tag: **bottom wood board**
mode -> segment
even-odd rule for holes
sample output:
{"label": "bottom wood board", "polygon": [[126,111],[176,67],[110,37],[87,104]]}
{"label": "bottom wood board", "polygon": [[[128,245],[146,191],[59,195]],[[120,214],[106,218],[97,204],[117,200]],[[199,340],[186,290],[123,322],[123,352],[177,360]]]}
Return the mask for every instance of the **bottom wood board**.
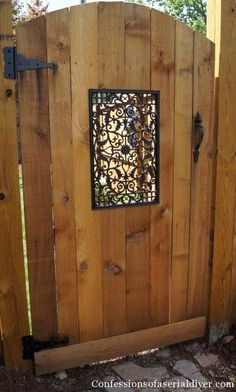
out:
{"label": "bottom wood board", "polygon": [[67,346],[53,349],[46,350],[35,353],[35,369],[36,375],[41,375],[57,371],[62,369],[66,369],[101,361],[112,359],[117,357],[124,356],[159,347],[177,343],[201,337],[205,335],[206,325],[206,317],[201,317],[175,323],[120,335]]}

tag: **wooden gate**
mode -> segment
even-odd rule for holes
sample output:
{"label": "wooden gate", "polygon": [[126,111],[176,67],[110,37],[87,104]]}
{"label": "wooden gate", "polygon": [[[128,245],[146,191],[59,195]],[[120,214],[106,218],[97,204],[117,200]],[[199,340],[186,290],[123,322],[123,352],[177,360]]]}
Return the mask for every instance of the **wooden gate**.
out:
{"label": "wooden gate", "polygon": [[[28,259],[33,336],[38,339],[68,336],[69,346],[35,352],[36,374],[42,374],[59,369],[111,358],[159,346],[199,337],[205,334],[211,259],[213,182],[215,149],[213,126],[214,48],[211,41],[169,16],[143,6],[116,2],[81,5],[54,12],[21,25],[17,29],[17,51],[23,56],[57,62],[58,70],[25,71],[19,74],[20,124]],[[95,210],[91,210],[91,193],[88,89],[111,89],[160,90],[160,203],[156,205]],[[205,130],[198,163],[193,163],[193,119],[198,111]]]}

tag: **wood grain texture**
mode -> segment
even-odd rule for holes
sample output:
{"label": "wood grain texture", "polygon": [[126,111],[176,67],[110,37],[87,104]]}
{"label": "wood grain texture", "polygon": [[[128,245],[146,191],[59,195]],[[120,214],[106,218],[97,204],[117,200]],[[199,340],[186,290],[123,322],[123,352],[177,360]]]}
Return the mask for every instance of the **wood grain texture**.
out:
{"label": "wood grain texture", "polygon": [[36,374],[40,375],[56,371],[62,369],[75,367],[108,359],[116,358],[122,355],[126,355],[139,352],[153,348],[163,346],[189,340],[203,336],[205,332],[206,318],[202,317],[181,322],[152,328],[113,337],[88,342],[55,349],[41,351],[35,354],[35,360]]}
{"label": "wood grain texture", "polygon": [[[194,73],[193,96],[193,118],[198,112],[202,119],[202,124],[204,128],[204,137],[200,150],[199,161],[196,163],[192,163],[191,190],[190,240],[189,263],[188,290],[188,299],[187,318],[191,318],[206,315],[208,310],[208,299],[209,267],[211,252],[210,246],[212,235],[212,203],[213,177],[215,162],[215,134],[213,124],[214,119],[213,115],[214,93],[214,44],[196,31],[194,34]],[[194,150],[194,134],[192,149]]]}
{"label": "wood grain texture", "polygon": [[[103,306],[104,336],[110,336],[120,334],[126,332],[126,255],[125,230],[126,226],[125,215],[125,209],[108,209],[101,212],[102,244],[103,284]],[[98,84],[99,88],[122,88],[124,84],[124,32],[125,28],[124,23],[124,3],[105,3],[102,2],[98,4]],[[121,270],[118,274],[113,273],[113,266]]]}
{"label": "wood grain texture", "polygon": [[[221,0],[218,6],[220,9],[220,18],[216,20],[215,33],[216,53],[220,57],[215,59],[219,64],[219,91],[218,114],[218,150],[216,184],[215,233],[212,284],[210,323],[210,338],[213,341],[219,338],[228,331],[230,320],[230,304],[233,252],[234,216],[236,198],[235,194],[236,174],[236,140],[235,136],[236,132],[236,113],[235,109],[236,95],[235,84],[236,86],[236,75],[234,71],[236,63],[236,54],[235,50],[236,38],[236,0]],[[219,41],[219,34],[221,34],[221,38]]]}
{"label": "wood grain texture", "polygon": [[[22,148],[22,159],[24,186],[25,214],[29,276],[33,336],[38,339],[46,339],[57,335],[56,289],[55,282],[54,247],[54,239],[52,213],[52,199],[50,159],[50,138],[48,84],[47,70],[22,72],[19,76],[20,128]],[[17,29],[18,52],[24,56],[47,60],[47,40],[46,21],[45,17],[41,17],[21,25]]]}
{"label": "wood grain texture", "polygon": [[[150,271],[149,261],[150,221],[150,210],[149,206],[133,207],[126,210],[126,223],[127,243],[126,248],[127,262],[127,330],[132,331],[147,328],[151,326],[150,307],[150,281],[149,277]],[[125,4],[125,82],[124,87],[134,89],[150,89],[150,9],[133,4]]]}
{"label": "wood grain texture", "polygon": [[101,222],[101,216],[100,211],[91,211],[91,204],[90,160],[89,129],[88,88],[98,88],[98,71],[97,22],[98,18],[97,11],[97,3],[78,6],[70,8],[71,22],[71,66],[72,88],[72,123],[73,145],[75,206],[76,230],[77,264],[80,341],[86,341],[103,337],[102,287]]}
{"label": "wood grain texture", "polygon": [[[29,334],[29,327],[27,311],[24,266],[24,260],[22,244],[21,209],[20,205],[17,145],[16,118],[15,93],[15,81],[3,78],[4,68],[2,52],[4,46],[13,46],[10,37],[12,33],[11,12],[11,1],[0,2],[0,32],[1,36],[0,45],[0,133],[0,191],[1,195],[0,208],[0,223],[1,227],[0,234],[0,268],[1,272],[0,277],[0,327],[3,346],[5,358],[5,365],[9,367],[25,368],[30,367],[30,362],[22,360],[21,336]],[[6,92],[8,89],[12,95],[7,96]]]}
{"label": "wood grain texture", "polygon": [[[20,38],[19,52],[30,57],[58,62],[58,71],[33,71],[22,74],[19,79],[23,165],[25,185],[26,217],[34,335],[42,339],[56,334],[69,335],[71,346],[35,354],[37,374],[111,358],[205,335],[205,319],[206,314],[209,248],[211,226],[212,176],[214,156],[214,140],[212,112],[213,74],[213,46],[210,41],[168,16],[135,4],[101,2],[77,6],[55,12],[19,27],[16,35]],[[91,195],[88,92],[90,88],[156,89],[161,91],[161,118],[160,205],[100,210],[91,210]],[[192,112],[200,111],[207,132],[197,166],[192,166]],[[118,266],[119,274],[113,273],[113,266]],[[56,281],[54,267],[54,250],[56,267]],[[54,248],[53,227],[55,234],[55,250]]]}
{"label": "wood grain texture", "polygon": [[151,88],[160,90],[160,99],[161,103],[160,114],[160,204],[155,206],[151,206],[150,212],[150,279],[151,283],[150,292],[150,297],[152,321],[153,325],[167,324],[169,322],[170,306],[170,287],[172,232],[172,209],[173,187],[173,154],[174,108],[174,73],[175,33],[175,22],[173,18],[155,10],[151,10]]}
{"label": "wood grain texture", "polygon": [[51,147],[51,156],[53,195],[54,217],[56,281],[57,291],[58,327],[60,336],[68,336],[71,343],[78,342],[79,325],[78,324],[78,297],[76,251],[75,230],[74,197],[73,170],[72,123],[71,92],[70,61],[70,29],[69,10],[67,9],[47,14],[47,39],[48,61],[55,61],[58,65],[58,69],[54,72],[49,72],[48,76],[49,80],[50,133]]}
{"label": "wood grain texture", "polygon": [[175,110],[174,151],[174,176],[173,199],[173,221],[172,266],[171,291],[171,322],[176,322],[186,319],[187,303],[188,269],[189,251],[190,200],[191,162],[191,141],[192,119],[192,96],[193,74],[193,32],[187,26],[180,22],[176,22],[175,51]]}

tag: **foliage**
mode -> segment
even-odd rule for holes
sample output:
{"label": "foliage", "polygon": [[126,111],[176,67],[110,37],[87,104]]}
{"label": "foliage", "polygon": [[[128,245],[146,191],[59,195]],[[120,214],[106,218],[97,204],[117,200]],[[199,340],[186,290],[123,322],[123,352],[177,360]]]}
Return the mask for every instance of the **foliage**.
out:
{"label": "foliage", "polygon": [[12,16],[13,26],[15,27],[17,23],[22,22],[25,18],[24,8],[24,4],[22,0],[12,0]]}
{"label": "foliage", "polygon": [[40,16],[44,14],[48,11],[49,2],[48,1],[40,0],[31,0],[27,3],[27,7],[26,16],[27,20],[32,19],[36,17]]}
{"label": "foliage", "polygon": [[155,7],[156,3],[157,5],[157,0],[126,0],[127,2],[132,3],[141,4],[146,5],[151,7]]}
{"label": "foliage", "polygon": [[173,16],[176,17],[184,22],[194,29],[204,33],[206,32],[206,21],[207,5],[206,0],[156,0],[159,6],[163,7],[164,11]]}
{"label": "foliage", "polygon": [[201,32],[202,33],[206,33],[206,19],[207,5],[206,0],[126,0],[129,2],[142,4],[149,5],[164,11],[189,25],[192,28]]}
{"label": "foliage", "polygon": [[29,1],[25,10],[25,8],[23,0],[12,0],[12,14],[13,26],[15,27],[17,23],[32,19],[33,18],[40,16],[46,13],[48,9],[49,2],[48,1],[40,0],[29,0]]}

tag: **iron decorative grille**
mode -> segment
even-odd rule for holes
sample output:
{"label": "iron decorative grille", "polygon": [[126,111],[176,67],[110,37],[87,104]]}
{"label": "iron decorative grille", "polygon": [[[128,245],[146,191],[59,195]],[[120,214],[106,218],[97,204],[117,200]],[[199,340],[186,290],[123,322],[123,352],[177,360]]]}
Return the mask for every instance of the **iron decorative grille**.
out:
{"label": "iron decorative grille", "polygon": [[92,201],[93,209],[107,207],[141,205],[149,203],[158,203],[159,197],[159,91],[113,90],[100,90],[89,90],[90,116],[91,165],[92,191]]}

